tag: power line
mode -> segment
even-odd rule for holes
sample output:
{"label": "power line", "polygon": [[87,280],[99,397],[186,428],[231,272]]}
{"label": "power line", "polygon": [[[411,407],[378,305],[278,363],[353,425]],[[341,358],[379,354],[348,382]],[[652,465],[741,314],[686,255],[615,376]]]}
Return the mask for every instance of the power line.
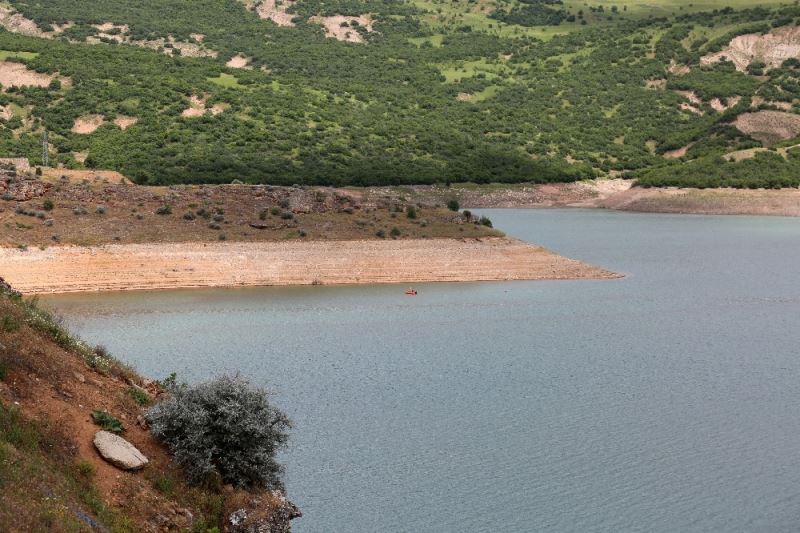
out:
{"label": "power line", "polygon": [[49,167],[49,154],[48,133],[46,129],[43,135],[42,146],[43,152],[42,159],[42,163],[44,167]]}

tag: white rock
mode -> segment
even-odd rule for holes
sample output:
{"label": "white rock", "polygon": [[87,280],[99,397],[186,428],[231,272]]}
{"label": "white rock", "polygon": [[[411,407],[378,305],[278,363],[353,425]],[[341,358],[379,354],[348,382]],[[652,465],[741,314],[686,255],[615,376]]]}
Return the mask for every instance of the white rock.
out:
{"label": "white rock", "polygon": [[108,431],[98,431],[93,440],[94,445],[100,454],[105,460],[122,469],[127,470],[136,470],[144,467],[149,461],[137,448],[123,438]]}

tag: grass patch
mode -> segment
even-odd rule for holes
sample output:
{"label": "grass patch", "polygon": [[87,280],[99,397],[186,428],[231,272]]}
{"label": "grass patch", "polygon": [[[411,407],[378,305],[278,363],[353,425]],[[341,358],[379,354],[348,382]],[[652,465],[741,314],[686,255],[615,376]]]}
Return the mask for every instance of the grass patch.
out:
{"label": "grass patch", "polygon": [[19,59],[30,60],[34,59],[40,55],[34,52],[16,51],[0,50],[0,61],[4,61],[10,59]]}
{"label": "grass patch", "polygon": [[426,37],[421,37],[409,38],[408,41],[413,44],[419,47],[425,43],[429,43],[431,45],[435,48],[441,48],[443,45],[444,34],[436,34]]}
{"label": "grass patch", "polygon": [[214,78],[207,78],[208,81],[214,84],[224,88],[244,88],[244,85],[241,85],[236,77],[230,74],[225,73],[221,73],[218,77]]}
{"label": "grass patch", "polygon": [[168,474],[164,474],[155,479],[153,483],[154,488],[162,494],[168,497],[172,497],[175,495],[175,491],[177,484],[177,482],[174,477]]}

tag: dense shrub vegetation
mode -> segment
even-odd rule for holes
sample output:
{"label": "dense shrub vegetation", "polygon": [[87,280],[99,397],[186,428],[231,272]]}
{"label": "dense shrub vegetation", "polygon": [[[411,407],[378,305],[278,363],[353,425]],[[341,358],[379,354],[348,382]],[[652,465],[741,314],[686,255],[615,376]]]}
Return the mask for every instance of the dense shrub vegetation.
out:
{"label": "dense shrub vegetation", "polygon": [[178,463],[182,465],[190,479],[198,483],[210,481],[217,475],[223,482],[242,487],[264,487],[273,489],[282,487],[281,476],[283,469],[275,460],[276,452],[286,444],[290,422],[286,416],[270,404],[266,391],[254,387],[241,377],[224,377],[193,386],[175,384],[174,379],[169,383],[170,397],[149,410],[146,415],[152,434],[168,445]]}
{"label": "dense shrub vegetation", "polygon": [[[588,5],[577,10],[554,0],[495,0],[488,15],[469,2],[420,2],[361,0],[300,0],[290,6],[296,27],[283,27],[259,18],[238,0],[155,0],[147,3],[118,0],[12,0],[11,5],[45,29],[72,21],[75,25],[52,41],[0,32],[0,49],[37,72],[57,74],[68,83],[56,80],[47,87],[12,88],[0,96],[0,104],[14,110],[14,117],[0,120],[0,154],[25,156],[40,164],[42,131],[49,130],[53,161],[80,169],[76,153],[88,154],[85,167],[117,169],[138,182],[151,184],[244,182],[281,184],[374,185],[410,183],[572,181],[616,171],[661,173],[664,152],[695,142],[694,153],[708,158],[753,145],[753,138],[723,132],[736,114],[716,112],[707,107],[710,99],[743,96],[740,113],[755,95],[766,101],[789,102],[800,96],[797,61],[769,71],[756,63],[749,73],[738,72],[728,63],[699,68],[700,56],[723,49],[734,36],[794,22],[800,14],[797,6],[735,10],[727,8],[699,14],[688,8],[669,18],[628,15],[627,10]],[[100,35],[97,23],[128,24],[127,38],[138,40],[170,39],[197,44],[218,57],[184,57],[175,49],[174,56],[111,41],[93,45],[77,42]],[[357,45],[326,38],[321,25],[308,21],[313,15],[371,15],[375,32],[359,31],[368,41]],[[104,123],[90,135],[73,132],[76,119],[96,114],[104,115]],[[685,99],[673,91],[692,91],[704,101],[697,114],[680,109]],[[210,111],[200,116],[183,116],[194,96]],[[226,68],[225,63],[235,55],[247,56],[249,69]],[[544,40],[541,25],[558,25],[565,32]],[[116,117],[135,117],[139,121],[125,129],[112,124]],[[692,66],[690,72],[666,71],[671,64]],[[651,80],[666,80],[666,88],[647,88]]]}
{"label": "dense shrub vegetation", "polygon": [[638,178],[638,184],[642,186],[667,186],[708,188],[713,187],[756,188],[769,188],[800,187],[800,154],[791,150],[787,159],[773,152],[759,152],[753,158],[738,162],[728,161],[720,157],[706,157],[678,165],[672,165],[647,171]]}

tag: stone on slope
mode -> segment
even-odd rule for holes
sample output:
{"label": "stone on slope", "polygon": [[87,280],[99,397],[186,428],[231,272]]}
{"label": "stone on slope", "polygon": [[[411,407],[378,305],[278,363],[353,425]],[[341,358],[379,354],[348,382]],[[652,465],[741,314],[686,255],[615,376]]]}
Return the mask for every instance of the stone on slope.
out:
{"label": "stone on slope", "polygon": [[107,461],[120,468],[126,470],[136,470],[145,466],[149,461],[139,450],[130,443],[121,437],[107,431],[98,431],[95,435],[93,442],[100,455]]}

